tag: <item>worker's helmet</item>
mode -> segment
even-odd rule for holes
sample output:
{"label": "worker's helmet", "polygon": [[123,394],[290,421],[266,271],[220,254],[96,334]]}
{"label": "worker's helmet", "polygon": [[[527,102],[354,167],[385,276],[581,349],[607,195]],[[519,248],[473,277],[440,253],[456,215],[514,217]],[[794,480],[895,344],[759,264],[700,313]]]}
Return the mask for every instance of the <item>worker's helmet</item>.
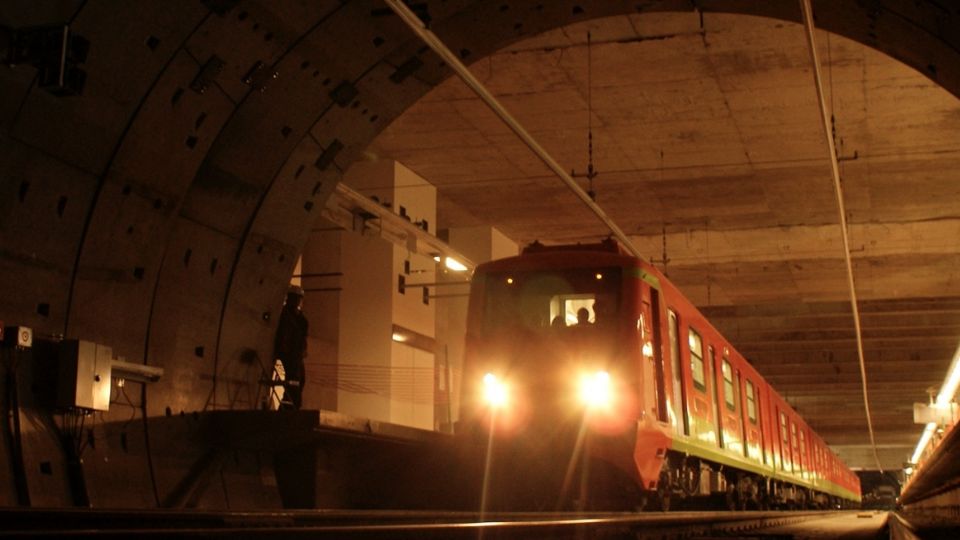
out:
{"label": "worker's helmet", "polygon": [[300,286],[291,284],[288,289],[287,294],[290,295],[295,295],[300,297],[304,297],[304,289]]}

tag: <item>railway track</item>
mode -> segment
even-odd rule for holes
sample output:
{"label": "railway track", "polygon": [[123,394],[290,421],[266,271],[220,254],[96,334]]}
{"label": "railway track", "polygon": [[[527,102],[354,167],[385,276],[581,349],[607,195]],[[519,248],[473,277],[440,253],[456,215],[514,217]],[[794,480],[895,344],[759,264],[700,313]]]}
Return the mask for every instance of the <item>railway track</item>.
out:
{"label": "railway track", "polygon": [[427,538],[502,539],[558,538],[563,539],[638,539],[709,538],[754,535],[763,529],[793,524],[830,515],[837,512],[736,512],[620,513],[501,513],[488,515],[481,519],[476,513],[415,511],[338,511],[206,512],[202,511],[36,510],[0,510],[0,537],[46,537],[69,538],[103,537],[256,538],[419,539]]}

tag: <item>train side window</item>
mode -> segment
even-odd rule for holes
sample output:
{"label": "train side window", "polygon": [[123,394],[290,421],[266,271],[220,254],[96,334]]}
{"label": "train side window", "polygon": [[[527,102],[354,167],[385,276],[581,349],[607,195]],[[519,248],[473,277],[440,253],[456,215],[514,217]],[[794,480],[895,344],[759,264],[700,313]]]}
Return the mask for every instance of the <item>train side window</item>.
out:
{"label": "train side window", "polygon": [[702,392],[706,392],[706,383],[704,371],[704,366],[702,342],[702,338],[696,331],[691,328],[689,332],[689,345],[691,356],[691,369],[693,382],[696,389]]}
{"label": "train side window", "polygon": [[751,423],[756,424],[757,422],[757,415],[755,391],[753,383],[748,379],[746,382],[746,403],[748,419]]}
{"label": "train side window", "polygon": [[724,358],[722,361],[722,371],[724,382],[724,397],[728,409],[732,411],[736,411],[736,405],[735,386],[733,380],[733,376],[732,367],[728,359]]}

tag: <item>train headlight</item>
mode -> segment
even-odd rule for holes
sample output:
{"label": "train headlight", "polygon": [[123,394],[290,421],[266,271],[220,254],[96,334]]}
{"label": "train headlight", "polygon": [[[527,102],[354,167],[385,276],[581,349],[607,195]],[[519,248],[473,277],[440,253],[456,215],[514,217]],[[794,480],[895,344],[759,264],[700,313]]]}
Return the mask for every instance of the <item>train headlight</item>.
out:
{"label": "train headlight", "polygon": [[583,375],[580,380],[580,399],[588,408],[604,408],[611,404],[612,398],[612,386],[609,374],[605,371],[598,371],[594,373]]}
{"label": "train headlight", "polygon": [[506,406],[509,400],[509,388],[505,383],[492,373],[487,372],[483,378],[483,398],[485,403],[492,408],[502,408]]}

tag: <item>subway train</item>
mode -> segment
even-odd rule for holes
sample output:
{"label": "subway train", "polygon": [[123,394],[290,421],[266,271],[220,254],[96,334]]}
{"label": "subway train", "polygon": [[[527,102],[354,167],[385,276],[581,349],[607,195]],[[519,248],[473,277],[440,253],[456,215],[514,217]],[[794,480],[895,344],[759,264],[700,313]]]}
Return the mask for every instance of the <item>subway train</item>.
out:
{"label": "subway train", "polygon": [[765,509],[838,508],[856,505],[860,499],[859,479],[786,402],[660,271],[609,239],[600,243],[554,246],[532,243],[520,255],[483,264],[476,269],[470,293],[463,374],[461,413],[455,434],[476,449],[482,469],[482,506],[491,509],[655,509],[715,507],[730,509]]}

